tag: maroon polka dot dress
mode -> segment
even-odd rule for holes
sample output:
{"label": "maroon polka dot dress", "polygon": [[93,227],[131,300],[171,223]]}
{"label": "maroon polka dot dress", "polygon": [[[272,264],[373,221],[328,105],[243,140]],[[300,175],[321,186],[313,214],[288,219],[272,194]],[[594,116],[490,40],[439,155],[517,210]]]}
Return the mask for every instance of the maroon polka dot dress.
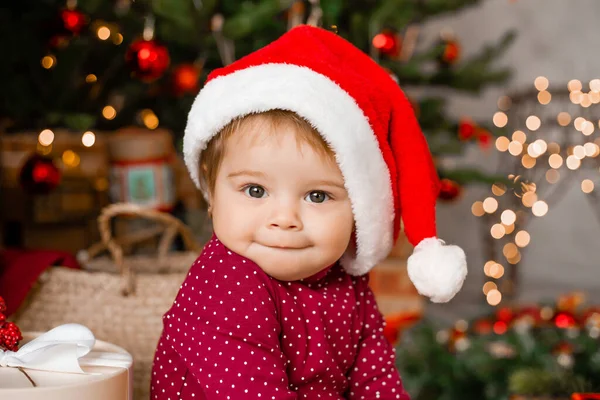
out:
{"label": "maroon polka dot dress", "polygon": [[152,374],[151,399],[171,400],[188,399],[275,400],[308,399],[410,399],[403,388],[395,363],[395,351],[383,336],[383,318],[378,310],[366,276],[352,278],[337,264],[306,279],[293,282],[281,282],[267,275],[255,263],[227,249],[214,236],[192,267],[172,307],[164,316],[164,330],[157,347]]}

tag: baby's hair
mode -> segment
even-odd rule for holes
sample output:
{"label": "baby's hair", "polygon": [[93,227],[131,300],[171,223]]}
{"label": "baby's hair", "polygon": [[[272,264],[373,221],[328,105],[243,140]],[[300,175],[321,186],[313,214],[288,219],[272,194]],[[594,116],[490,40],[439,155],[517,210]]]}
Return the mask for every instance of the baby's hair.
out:
{"label": "baby's hair", "polygon": [[217,174],[224,155],[226,143],[237,132],[244,127],[250,124],[261,123],[268,123],[272,129],[267,131],[277,135],[277,129],[287,124],[291,124],[295,128],[297,142],[299,147],[303,144],[307,145],[323,157],[331,160],[335,162],[335,156],[329,145],[325,141],[315,128],[307,121],[294,112],[280,109],[275,109],[269,111],[251,114],[234,119],[209,141],[206,148],[201,154],[200,169],[200,175],[202,188],[205,192],[210,193],[214,190]]}

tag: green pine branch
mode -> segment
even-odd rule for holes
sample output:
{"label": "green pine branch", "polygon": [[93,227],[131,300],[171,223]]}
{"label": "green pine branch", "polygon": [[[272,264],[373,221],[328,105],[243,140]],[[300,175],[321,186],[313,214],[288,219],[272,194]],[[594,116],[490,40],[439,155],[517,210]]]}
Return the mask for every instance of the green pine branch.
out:
{"label": "green pine branch", "polygon": [[506,33],[496,44],[485,46],[479,54],[467,60],[456,67],[441,72],[430,77],[430,82],[435,83],[444,83],[453,88],[474,93],[478,93],[485,85],[502,83],[510,77],[510,69],[505,67],[503,68],[494,69],[492,65],[495,60],[504,53],[513,42],[516,36],[514,31]]}

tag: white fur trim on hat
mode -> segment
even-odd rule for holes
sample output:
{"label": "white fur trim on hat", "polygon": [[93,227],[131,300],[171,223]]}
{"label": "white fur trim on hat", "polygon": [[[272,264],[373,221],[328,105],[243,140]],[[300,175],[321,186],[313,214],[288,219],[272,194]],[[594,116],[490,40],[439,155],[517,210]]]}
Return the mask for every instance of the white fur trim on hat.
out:
{"label": "white fur trim on hat", "polygon": [[440,303],[447,302],[456,295],[462,286],[467,274],[466,256],[464,252],[460,247],[452,245],[445,245],[444,241],[434,237],[422,240],[415,248],[413,254],[409,257],[407,269],[410,278],[419,293],[430,298],[432,302]]}
{"label": "white fur trim on hat", "polygon": [[233,119],[240,116],[277,109],[293,111],[310,122],[319,132],[335,153],[337,162],[343,175],[352,205],[356,226],[357,249],[356,256],[345,254],[342,259],[342,264],[348,273],[354,275],[363,275],[388,255],[393,244],[393,232],[394,210],[390,175],[374,133],[365,115],[352,96],[327,77],[308,68],[290,64],[264,64],[236,71],[210,80],[196,98],[190,112],[184,138],[184,158],[194,183],[200,188],[198,165],[201,153],[211,138]]}

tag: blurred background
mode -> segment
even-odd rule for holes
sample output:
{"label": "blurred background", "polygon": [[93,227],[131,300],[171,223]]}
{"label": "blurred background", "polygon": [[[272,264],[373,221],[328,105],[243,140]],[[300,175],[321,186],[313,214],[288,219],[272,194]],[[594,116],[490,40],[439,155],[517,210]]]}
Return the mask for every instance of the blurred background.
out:
{"label": "blurred background", "polygon": [[[0,295],[7,301],[7,315],[26,329],[44,330],[75,317],[92,328],[107,321],[68,310],[103,308],[102,316],[124,303],[138,310],[144,299],[135,279],[175,282],[163,295],[167,307],[172,301],[191,258],[212,235],[205,201],[189,179],[181,160],[182,135],[191,103],[211,71],[269,43],[294,26],[306,23],[334,31],[371,56],[399,83],[411,101],[434,156],[442,184],[438,206],[438,236],[465,249],[470,271],[464,288],[454,300],[444,305],[428,303],[415,292],[404,268],[411,249],[402,236],[388,259],[371,272],[371,285],[387,321],[386,334],[398,348],[398,366],[414,399],[570,398],[574,393],[600,391],[600,245],[600,202],[598,197],[600,141],[600,58],[595,50],[600,3],[594,0],[298,0],[229,1],[225,0],[36,0],[0,6],[0,184]],[[90,283],[111,278],[116,290],[92,289],[115,301],[104,302],[81,289],[81,278]],[[99,329],[101,338],[127,346],[123,332]],[[149,337],[147,348],[131,350],[138,359],[151,359],[155,337]],[[38,319],[52,301],[59,317]],[[58,300],[49,288],[55,283],[67,300]],[[141,366],[136,377],[142,386],[147,373]],[[128,260],[142,261],[129,274]],[[157,319],[165,311],[156,306]],[[55,273],[68,268],[70,275]]]}

